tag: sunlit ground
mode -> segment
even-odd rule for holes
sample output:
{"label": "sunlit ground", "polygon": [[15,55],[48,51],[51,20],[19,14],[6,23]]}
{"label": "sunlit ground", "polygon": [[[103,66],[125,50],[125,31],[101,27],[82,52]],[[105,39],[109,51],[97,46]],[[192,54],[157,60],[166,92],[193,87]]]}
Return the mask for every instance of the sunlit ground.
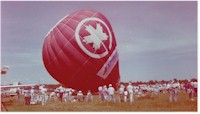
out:
{"label": "sunlit ground", "polygon": [[[16,100],[16,96],[14,99],[14,102],[12,103],[9,102],[5,103],[7,109],[11,112],[22,112],[31,111],[35,112],[42,111],[46,112],[61,111],[69,112],[74,111],[82,112],[86,111],[103,112],[101,111],[108,112],[122,112],[133,111],[131,112],[138,111],[147,111],[145,112],[152,111],[163,111],[167,112],[172,111],[189,111],[196,112],[197,110],[197,99],[195,96],[193,101],[191,101],[186,93],[182,91],[179,94],[178,102],[174,103],[170,103],[169,100],[169,94],[167,93],[160,93],[156,96],[151,97],[149,96],[143,98],[139,98],[135,97],[133,106],[128,103],[119,103],[118,101],[115,103],[111,102],[107,103],[100,102],[99,99],[98,95],[94,95],[94,101],[92,102],[85,102],[87,101],[81,102],[62,102],[62,103],[57,100],[56,101],[52,101],[48,100],[46,104],[43,107],[41,104],[31,105],[24,105],[24,100],[22,100],[19,104]],[[2,101],[5,101],[9,99],[7,99],[2,99]],[[118,98],[118,95],[116,95],[116,98]]]}

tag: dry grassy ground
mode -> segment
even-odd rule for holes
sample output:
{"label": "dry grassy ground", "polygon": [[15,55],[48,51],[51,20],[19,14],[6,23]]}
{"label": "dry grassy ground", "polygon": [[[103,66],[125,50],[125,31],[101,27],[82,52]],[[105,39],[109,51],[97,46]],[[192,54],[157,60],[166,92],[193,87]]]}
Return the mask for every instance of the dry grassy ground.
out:
{"label": "dry grassy ground", "polygon": [[15,101],[11,104],[6,104],[8,111],[13,112],[24,112],[28,111],[39,112],[43,111],[44,112],[54,112],[52,111],[64,112],[62,111],[69,112],[73,111],[80,112],[88,112],[92,111],[97,112],[119,112],[140,111],[144,112],[155,111],[169,112],[174,111],[191,111],[196,112],[197,110],[197,98],[194,98],[194,101],[190,101],[187,95],[183,92],[179,93],[179,98],[177,103],[170,103],[168,99],[168,93],[161,93],[156,96],[152,97],[137,98],[133,99],[135,100],[133,105],[129,105],[129,103],[118,103],[120,102],[114,103],[111,102],[107,103],[103,103],[99,101],[98,95],[94,95],[94,102],[85,102],[87,101],[81,102],[77,102],[73,103],[69,102],[64,102],[62,103],[58,101],[48,101],[46,105],[44,106],[39,105],[41,104],[27,106],[22,103],[24,102],[18,103]]}

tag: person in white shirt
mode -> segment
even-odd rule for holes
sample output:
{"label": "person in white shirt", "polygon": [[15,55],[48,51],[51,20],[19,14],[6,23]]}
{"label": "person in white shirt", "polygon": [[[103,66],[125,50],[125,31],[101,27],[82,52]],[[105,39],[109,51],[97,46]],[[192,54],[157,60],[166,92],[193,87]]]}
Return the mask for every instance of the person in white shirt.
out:
{"label": "person in white shirt", "polygon": [[104,85],[103,88],[102,92],[103,92],[104,99],[105,101],[109,101],[110,100],[109,97],[108,93],[108,89],[106,85]]}
{"label": "person in white shirt", "polygon": [[84,98],[82,91],[79,91],[77,94],[77,100],[82,102],[83,100],[83,96]]}
{"label": "person in white shirt", "polygon": [[133,87],[130,82],[128,86],[127,85],[127,90],[129,94],[129,98],[131,106],[133,103]]}
{"label": "person in white shirt", "polygon": [[115,93],[115,90],[112,86],[112,84],[109,84],[108,92],[110,101],[116,102],[115,96],[114,91]]}
{"label": "person in white shirt", "polygon": [[67,102],[68,98],[69,91],[68,93],[68,91],[64,91],[63,96],[64,103],[65,102]]}
{"label": "person in white shirt", "polygon": [[63,97],[64,89],[61,85],[58,89],[59,91],[59,96],[60,102],[63,102]]}
{"label": "person in white shirt", "polygon": [[74,97],[72,95],[74,91],[69,91],[69,95],[68,98],[69,96],[69,101],[73,101],[74,99]]}
{"label": "person in white shirt", "polygon": [[176,102],[177,102],[178,99],[179,87],[175,87],[174,90],[174,99],[173,97],[175,103]]}
{"label": "person in white shirt", "polygon": [[93,102],[93,96],[90,90],[88,90],[87,94],[86,98],[87,96],[87,101],[89,102]]}
{"label": "person in white shirt", "polygon": [[30,103],[31,104],[35,104],[35,91],[33,86],[30,91],[31,98]]}
{"label": "person in white shirt", "polygon": [[19,87],[16,92],[18,97],[18,100],[16,101],[20,102],[21,100],[21,89]]}
{"label": "person in white shirt", "polygon": [[45,91],[41,91],[41,102],[42,106],[44,106],[46,102],[45,98],[46,92]]}
{"label": "person in white shirt", "polygon": [[173,87],[169,87],[168,89],[169,95],[169,100],[171,104],[173,101],[174,91]]}
{"label": "person in white shirt", "polygon": [[119,102],[123,102],[123,99],[124,95],[123,97],[124,91],[124,85],[121,84],[119,90],[118,89],[119,95]]}
{"label": "person in white shirt", "polygon": [[50,100],[53,101],[54,100],[55,102],[56,98],[56,93],[55,92],[51,92],[50,95]]}
{"label": "person in white shirt", "polygon": [[128,91],[125,90],[124,93],[124,102],[127,102]]}
{"label": "person in white shirt", "polygon": [[103,88],[104,87],[100,86],[98,88],[99,97],[101,101],[101,102],[105,102],[105,100],[103,92]]}
{"label": "person in white shirt", "polygon": [[197,91],[198,83],[196,81],[192,83],[192,85],[194,89],[194,96],[197,97]]}

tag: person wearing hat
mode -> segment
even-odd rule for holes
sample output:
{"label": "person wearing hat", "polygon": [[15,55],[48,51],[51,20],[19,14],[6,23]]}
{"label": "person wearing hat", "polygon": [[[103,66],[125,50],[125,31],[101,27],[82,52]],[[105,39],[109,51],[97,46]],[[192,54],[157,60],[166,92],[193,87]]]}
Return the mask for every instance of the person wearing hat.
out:
{"label": "person wearing hat", "polygon": [[109,84],[108,92],[109,96],[109,101],[111,101],[116,102],[115,97],[115,93],[114,95],[115,90],[112,86],[112,84]]}

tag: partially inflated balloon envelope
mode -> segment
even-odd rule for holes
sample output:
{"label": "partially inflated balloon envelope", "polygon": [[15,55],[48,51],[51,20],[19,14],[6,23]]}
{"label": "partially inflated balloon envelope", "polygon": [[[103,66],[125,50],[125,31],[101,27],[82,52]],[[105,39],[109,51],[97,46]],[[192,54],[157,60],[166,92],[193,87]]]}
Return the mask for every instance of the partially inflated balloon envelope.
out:
{"label": "partially inflated balloon envelope", "polygon": [[42,54],[44,64],[47,70],[53,78],[59,82],[67,87],[73,88],[77,90],[88,91],[86,90],[97,91],[99,86],[111,84],[115,87],[120,80],[119,69],[118,70],[119,65],[119,61],[116,42],[115,38],[114,33],[110,24],[106,17],[102,14],[94,10],[80,10],[68,15],[59,21],[47,34],[44,42]]}

